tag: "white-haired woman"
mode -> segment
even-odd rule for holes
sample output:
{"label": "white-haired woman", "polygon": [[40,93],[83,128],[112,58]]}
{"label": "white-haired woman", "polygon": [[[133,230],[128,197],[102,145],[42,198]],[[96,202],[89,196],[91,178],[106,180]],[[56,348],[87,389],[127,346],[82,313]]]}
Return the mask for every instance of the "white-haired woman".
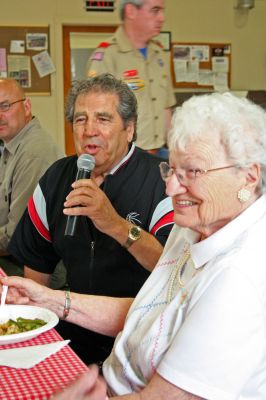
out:
{"label": "white-haired woman", "polygon": [[[193,97],[176,110],[171,131],[169,164],[162,162],[161,173],[166,183],[167,194],[172,196],[176,224],[171,233],[159,262],[130,307],[122,332],[118,335],[112,352],[102,368],[110,398],[152,400],[171,399],[190,400],[200,399],[219,400],[266,400],[266,248],[265,243],[266,221],[266,198],[265,194],[266,170],[266,112],[246,99],[240,99],[228,94],[213,94]],[[102,399],[105,395],[99,393],[104,384],[95,378],[96,386],[86,390],[86,375],[57,399],[72,399],[73,390],[80,389],[80,399]],[[37,300],[37,289],[34,295],[33,282],[22,282],[22,278],[7,278],[7,284],[24,290],[35,304]],[[46,287],[43,292],[39,287],[38,293],[44,305],[51,294]],[[74,298],[74,307],[76,312],[78,297]]]}

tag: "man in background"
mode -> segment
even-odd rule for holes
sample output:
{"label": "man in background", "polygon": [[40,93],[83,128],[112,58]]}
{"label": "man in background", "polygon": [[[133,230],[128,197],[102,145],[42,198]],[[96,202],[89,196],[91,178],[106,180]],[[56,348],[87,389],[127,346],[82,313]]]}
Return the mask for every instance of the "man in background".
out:
{"label": "man in background", "polygon": [[30,99],[26,97],[23,90],[16,80],[7,78],[0,78],[0,139],[3,143],[2,152],[0,159],[0,266],[4,269],[7,274],[23,275],[23,266],[18,263],[8,252],[7,248],[12,235],[27,205],[28,200],[32,194],[39,179],[48,167],[56,160],[64,156],[63,152],[59,149],[53,141],[51,136],[47,134],[41,126],[38,118],[32,116]]}
{"label": "man in background", "polygon": [[90,58],[88,65],[88,78],[107,71],[127,83],[131,90],[135,93],[138,103],[138,135],[136,143],[141,148],[166,158],[167,154],[165,147],[167,143],[167,135],[170,125],[172,113],[171,109],[176,103],[171,83],[169,61],[159,43],[151,39],[160,33],[164,20],[164,0],[120,0],[119,8],[122,24],[109,41],[101,43]]}

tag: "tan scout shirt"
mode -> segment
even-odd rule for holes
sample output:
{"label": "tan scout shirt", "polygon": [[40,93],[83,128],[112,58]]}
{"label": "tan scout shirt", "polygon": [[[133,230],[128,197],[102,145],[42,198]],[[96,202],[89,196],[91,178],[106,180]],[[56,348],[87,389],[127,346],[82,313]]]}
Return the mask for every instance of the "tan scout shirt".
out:
{"label": "tan scout shirt", "polygon": [[41,176],[52,163],[65,155],[54,143],[51,136],[46,133],[41,126],[36,116],[22,129],[18,135],[5,145],[3,152],[0,158],[0,252],[5,251],[16,226],[26,207],[29,198],[32,194]]}
{"label": "tan scout shirt", "polygon": [[170,70],[167,58],[165,54],[157,43],[153,41],[150,42],[147,49],[147,58],[145,59],[138,49],[133,48],[124,31],[123,27],[119,27],[110,41],[103,43],[95,50],[88,63],[88,76],[95,76],[105,72],[113,74],[116,78],[124,80],[134,92],[138,101],[138,126],[137,130],[138,134],[136,145],[146,150],[160,148],[166,143],[165,115],[164,110],[175,105],[175,99],[171,83]]}

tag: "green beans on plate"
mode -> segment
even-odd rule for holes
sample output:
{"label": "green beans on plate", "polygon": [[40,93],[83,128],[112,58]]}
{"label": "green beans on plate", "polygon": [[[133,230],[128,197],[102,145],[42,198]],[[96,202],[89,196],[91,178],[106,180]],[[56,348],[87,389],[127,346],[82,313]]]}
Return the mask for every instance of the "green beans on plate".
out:
{"label": "green beans on plate", "polygon": [[30,331],[38,328],[46,324],[47,322],[41,319],[36,318],[34,319],[28,319],[20,317],[19,317],[15,320],[9,319],[6,323],[2,324],[0,324],[0,335],[7,335],[20,333]]}

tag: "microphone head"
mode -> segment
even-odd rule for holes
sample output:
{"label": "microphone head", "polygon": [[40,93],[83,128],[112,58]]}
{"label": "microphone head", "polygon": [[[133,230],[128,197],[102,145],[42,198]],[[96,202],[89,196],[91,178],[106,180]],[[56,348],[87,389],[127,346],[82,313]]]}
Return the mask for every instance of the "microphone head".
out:
{"label": "microphone head", "polygon": [[94,169],[95,165],[95,158],[91,155],[87,154],[83,154],[78,158],[77,163],[77,165],[78,169],[82,169],[84,170],[91,171]]}

